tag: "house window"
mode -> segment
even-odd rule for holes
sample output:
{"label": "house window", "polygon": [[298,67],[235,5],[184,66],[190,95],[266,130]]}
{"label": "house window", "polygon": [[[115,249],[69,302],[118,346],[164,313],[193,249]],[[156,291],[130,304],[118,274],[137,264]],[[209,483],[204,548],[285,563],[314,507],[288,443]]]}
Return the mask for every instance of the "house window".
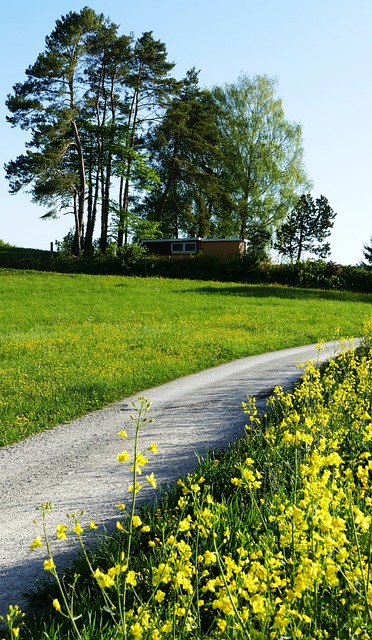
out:
{"label": "house window", "polygon": [[185,254],[196,253],[197,249],[196,242],[175,242],[171,243],[171,253],[174,254]]}

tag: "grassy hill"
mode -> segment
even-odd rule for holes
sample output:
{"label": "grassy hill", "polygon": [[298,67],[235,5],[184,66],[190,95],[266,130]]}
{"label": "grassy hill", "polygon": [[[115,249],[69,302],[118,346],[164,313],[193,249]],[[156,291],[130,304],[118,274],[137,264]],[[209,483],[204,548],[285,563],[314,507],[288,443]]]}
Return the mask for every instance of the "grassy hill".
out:
{"label": "grassy hill", "polygon": [[103,276],[0,270],[0,364],[2,379],[0,402],[1,445],[5,445],[93,410],[120,398],[184,375],[244,356],[341,337],[362,335],[364,322],[372,315],[372,294],[302,289],[271,285],[252,285],[170,279]]}

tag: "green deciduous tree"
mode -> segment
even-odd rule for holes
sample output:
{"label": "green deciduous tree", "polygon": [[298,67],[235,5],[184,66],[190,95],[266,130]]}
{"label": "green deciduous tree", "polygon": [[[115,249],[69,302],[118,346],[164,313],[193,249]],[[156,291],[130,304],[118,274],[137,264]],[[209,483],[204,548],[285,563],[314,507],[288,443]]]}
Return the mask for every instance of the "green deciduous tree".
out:
{"label": "green deciduous tree", "polygon": [[287,258],[292,262],[299,261],[304,252],[317,255],[321,258],[326,258],[330,252],[330,243],[325,241],[330,235],[336,214],[330,206],[326,197],[322,195],[314,201],[310,193],[301,195],[296,205],[279,228],[276,235],[275,247],[281,255]]}
{"label": "green deciduous tree", "polygon": [[303,190],[309,187],[309,182],[303,167],[303,156],[301,126],[285,119],[281,100],[275,96],[276,82],[266,76],[248,76],[243,74],[236,83],[213,88],[213,97],[216,105],[219,134],[219,145],[222,157],[219,169],[219,176],[224,188],[220,191],[230,195],[224,200],[229,202],[229,207],[215,207],[216,225],[222,235],[235,235],[243,238],[247,236],[250,227],[263,226],[270,232],[284,217]]}

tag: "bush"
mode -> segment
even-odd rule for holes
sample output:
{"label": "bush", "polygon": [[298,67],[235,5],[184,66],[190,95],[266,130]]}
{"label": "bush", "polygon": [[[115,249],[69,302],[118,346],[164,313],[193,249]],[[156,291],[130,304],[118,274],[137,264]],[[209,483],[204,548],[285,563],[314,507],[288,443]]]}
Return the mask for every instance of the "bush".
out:
{"label": "bush", "polygon": [[0,268],[27,269],[68,273],[82,273],[98,275],[131,275],[143,277],[157,277],[228,282],[238,282],[250,284],[278,284],[293,287],[347,290],[364,293],[372,293],[372,271],[359,266],[345,266],[321,260],[309,260],[293,264],[273,264],[267,261],[259,263],[249,255],[235,256],[226,261],[216,256],[195,255],[175,259],[169,256],[158,256],[145,253],[143,248],[138,245],[129,245],[118,251],[114,248],[103,253],[99,251],[92,255],[83,253],[80,259],[61,251],[53,253],[46,251],[9,247],[0,241]]}

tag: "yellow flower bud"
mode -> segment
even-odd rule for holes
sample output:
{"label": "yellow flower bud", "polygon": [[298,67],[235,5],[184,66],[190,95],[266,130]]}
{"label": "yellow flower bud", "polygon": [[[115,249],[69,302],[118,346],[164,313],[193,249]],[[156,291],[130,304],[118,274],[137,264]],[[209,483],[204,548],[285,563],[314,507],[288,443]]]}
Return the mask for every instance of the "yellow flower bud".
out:
{"label": "yellow flower bud", "polygon": [[56,598],[55,598],[52,603],[52,604],[56,611],[60,612],[61,610],[61,606],[58,599]]}

